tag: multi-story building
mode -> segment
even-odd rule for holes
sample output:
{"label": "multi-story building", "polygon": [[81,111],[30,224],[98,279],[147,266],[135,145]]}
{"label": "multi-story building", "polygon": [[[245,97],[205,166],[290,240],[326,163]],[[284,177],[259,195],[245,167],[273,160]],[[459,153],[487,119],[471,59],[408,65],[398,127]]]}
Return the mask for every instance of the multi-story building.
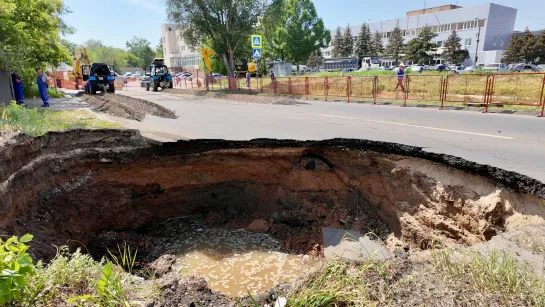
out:
{"label": "multi-story building", "polygon": [[200,53],[199,53],[186,44],[178,27],[174,24],[163,24],[161,28],[163,45],[163,51],[166,65],[171,68],[176,67],[198,68],[201,61],[202,61]]}
{"label": "multi-story building", "polygon": [[[444,62],[440,55],[443,51],[443,45],[454,30],[462,39],[461,46],[469,51],[470,58],[465,61],[464,65],[474,65],[475,58],[477,58],[477,64],[499,63],[514,31],[517,9],[490,3],[465,8],[454,5],[449,5],[407,12],[405,17],[392,20],[375,22],[367,20],[372,33],[378,32],[382,37],[383,46],[386,46],[394,28],[398,26],[402,31],[405,43],[417,36],[424,27],[430,27],[433,32],[437,34],[433,41],[439,46],[434,59],[435,65]],[[331,58],[332,45],[322,51],[325,58]],[[352,32],[356,37],[362,25],[351,27]],[[387,61],[383,61],[384,65],[392,65]]]}

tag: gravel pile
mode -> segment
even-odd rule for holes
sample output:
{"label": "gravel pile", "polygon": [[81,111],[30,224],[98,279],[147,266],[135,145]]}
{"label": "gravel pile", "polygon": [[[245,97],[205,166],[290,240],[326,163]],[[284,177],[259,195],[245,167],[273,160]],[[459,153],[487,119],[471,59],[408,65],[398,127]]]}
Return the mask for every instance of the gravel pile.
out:
{"label": "gravel pile", "polygon": [[146,114],[154,115],[165,118],[178,118],[173,111],[149,101],[126,96],[107,93],[102,95],[90,95],[86,94],[81,97],[82,100],[88,103],[100,111],[105,112],[111,115],[141,121],[144,119]]}
{"label": "gravel pile", "polygon": [[274,104],[291,105],[302,104],[294,99],[284,96],[279,96],[277,97],[265,95],[249,94],[225,93],[227,92],[214,91],[181,89],[166,89],[162,91],[170,94],[185,94],[199,96],[203,96],[207,98],[211,98],[229,100],[238,102],[242,102],[264,104]]}

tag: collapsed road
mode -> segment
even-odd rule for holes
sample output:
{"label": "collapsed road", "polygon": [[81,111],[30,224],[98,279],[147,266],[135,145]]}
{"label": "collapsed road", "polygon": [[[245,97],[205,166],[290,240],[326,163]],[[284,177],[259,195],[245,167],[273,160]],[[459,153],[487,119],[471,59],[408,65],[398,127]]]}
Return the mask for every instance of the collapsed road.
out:
{"label": "collapsed road", "polygon": [[[303,254],[322,242],[322,227],[331,227],[375,234],[385,242],[391,236],[403,250],[425,250],[438,240],[446,244],[469,246],[487,241],[512,228],[545,223],[545,184],[519,174],[445,155],[426,152],[420,148],[390,143],[361,140],[336,139],[323,141],[299,141],[264,139],[248,141],[196,140],[154,145],[145,143],[135,130],[62,131],[34,138],[24,135],[15,135],[3,140],[0,150],[0,208],[3,213],[0,219],[0,234],[34,234],[36,241],[51,245],[89,246],[89,250],[97,260],[106,253],[106,249],[132,236],[134,244],[139,244],[139,256],[143,262],[151,263],[165,254],[168,248],[157,239],[167,233],[162,227],[180,217],[190,217],[209,227],[231,230],[246,228],[254,221],[266,221],[264,232],[279,242],[278,249],[289,254]],[[54,250],[37,245],[32,248],[34,258],[47,260],[54,256]],[[175,306],[184,300],[185,283],[166,306]],[[223,303],[231,300],[209,290],[203,290]],[[180,229],[171,237],[182,236],[187,229]]]}

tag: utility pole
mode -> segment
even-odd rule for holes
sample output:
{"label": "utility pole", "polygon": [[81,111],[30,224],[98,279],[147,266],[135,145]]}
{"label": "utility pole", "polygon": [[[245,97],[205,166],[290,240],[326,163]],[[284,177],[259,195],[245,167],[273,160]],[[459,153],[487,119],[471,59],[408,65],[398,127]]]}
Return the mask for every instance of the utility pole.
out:
{"label": "utility pole", "polygon": [[475,68],[477,67],[478,53],[479,44],[480,40],[481,27],[478,18],[475,18],[476,22],[477,21],[479,29],[477,34],[477,38],[475,54],[474,67]]}

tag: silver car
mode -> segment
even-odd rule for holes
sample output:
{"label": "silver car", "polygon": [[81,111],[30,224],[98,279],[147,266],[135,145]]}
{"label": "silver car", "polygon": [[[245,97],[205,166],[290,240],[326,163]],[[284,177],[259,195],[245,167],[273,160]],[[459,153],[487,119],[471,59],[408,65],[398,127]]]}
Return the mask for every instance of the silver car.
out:
{"label": "silver car", "polygon": [[540,68],[537,66],[533,64],[520,64],[512,67],[511,71],[516,72],[535,72],[540,71]]}
{"label": "silver car", "polygon": [[503,63],[490,63],[492,64],[487,64],[482,67],[481,69],[485,71],[494,71],[496,72],[507,71],[507,65]]}

